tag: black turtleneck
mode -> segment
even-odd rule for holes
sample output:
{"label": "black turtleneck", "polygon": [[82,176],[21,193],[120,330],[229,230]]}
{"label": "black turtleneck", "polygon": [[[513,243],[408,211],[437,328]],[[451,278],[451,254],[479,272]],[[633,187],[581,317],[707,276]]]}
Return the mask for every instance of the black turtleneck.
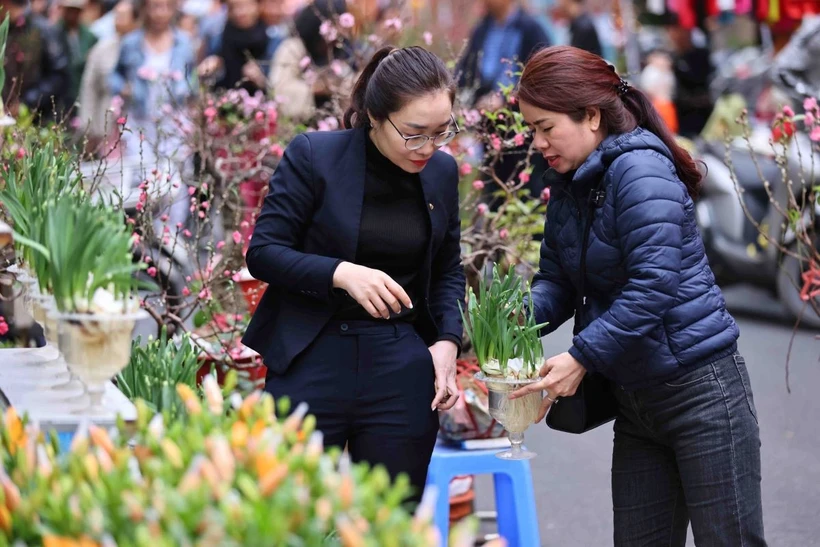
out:
{"label": "black turtleneck", "polygon": [[[403,308],[399,314],[393,314],[392,319],[411,321],[415,319],[417,306],[423,296],[423,288],[421,284],[421,268],[424,262],[430,236],[430,222],[419,175],[406,172],[394,164],[380,152],[368,135],[366,139],[366,173],[363,203],[355,264],[383,271],[404,288],[414,305],[412,310]],[[353,298],[343,292],[335,318],[344,320],[373,319]]]}

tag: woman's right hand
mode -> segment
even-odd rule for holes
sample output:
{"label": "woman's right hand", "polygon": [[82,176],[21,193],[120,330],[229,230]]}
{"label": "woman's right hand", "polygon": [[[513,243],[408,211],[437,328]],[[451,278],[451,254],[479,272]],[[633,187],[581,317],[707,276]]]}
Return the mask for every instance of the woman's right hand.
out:
{"label": "woman's right hand", "polygon": [[384,272],[343,261],[336,268],[333,278],[333,287],[344,290],[353,298],[374,318],[380,318],[389,319],[391,312],[400,313],[402,305],[409,309],[413,307],[412,302],[403,288]]}

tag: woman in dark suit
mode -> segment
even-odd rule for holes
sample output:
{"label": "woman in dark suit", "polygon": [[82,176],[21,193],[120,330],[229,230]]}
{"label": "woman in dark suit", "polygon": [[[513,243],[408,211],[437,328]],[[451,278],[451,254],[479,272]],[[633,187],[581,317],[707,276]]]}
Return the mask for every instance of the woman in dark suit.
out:
{"label": "woman in dark suit", "polygon": [[396,49],[388,47],[377,52],[358,80],[345,121],[346,131],[302,133],[291,142],[270,183],[270,189],[254,231],[246,259],[251,275],[270,284],[242,341],[262,355],[269,370],[265,389],[275,397],[288,396],[294,404],[304,401],[316,417],[327,446],[348,446],[354,460],[384,465],[392,476],[406,472],[419,497],[423,487],[438,428],[437,410],[450,409],[456,402],[455,362],[463,333],[458,304],[465,296],[465,279],[461,263],[457,164],[452,157],[436,149],[450,142],[459,130],[451,113],[455,89],[453,78],[440,58],[419,47]]}

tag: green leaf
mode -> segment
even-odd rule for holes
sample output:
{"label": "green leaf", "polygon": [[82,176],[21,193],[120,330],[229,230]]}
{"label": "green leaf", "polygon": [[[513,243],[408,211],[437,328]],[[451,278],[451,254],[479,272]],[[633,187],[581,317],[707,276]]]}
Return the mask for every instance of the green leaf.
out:
{"label": "green leaf", "polygon": [[200,309],[195,315],[193,319],[194,324],[195,328],[200,328],[204,326],[208,321],[208,314]]}

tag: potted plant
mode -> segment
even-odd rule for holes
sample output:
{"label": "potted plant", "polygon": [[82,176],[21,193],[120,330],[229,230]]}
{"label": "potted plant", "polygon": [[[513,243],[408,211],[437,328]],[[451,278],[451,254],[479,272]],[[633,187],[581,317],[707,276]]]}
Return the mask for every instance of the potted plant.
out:
{"label": "potted plant", "polygon": [[528,459],[534,457],[534,453],[523,449],[524,432],[536,419],[542,398],[538,392],[510,401],[509,394],[524,385],[535,382],[539,379],[538,373],[543,359],[543,349],[540,338],[540,331],[544,324],[536,324],[534,314],[527,310],[523,279],[515,273],[512,267],[503,277],[496,265],[489,285],[481,276],[478,291],[469,290],[466,314],[462,311],[465,326],[481,370],[475,377],[487,386],[489,393],[489,408],[491,416],[504,426],[509,434],[512,449],[496,454],[501,459]]}
{"label": "potted plant", "polygon": [[106,206],[92,203],[81,195],[71,194],[60,200],[49,212],[43,227],[43,245],[39,249],[48,259],[45,275],[54,297],[54,305],[49,315],[56,323],[60,348],[68,367],[83,383],[90,398],[90,407],[83,412],[94,414],[106,414],[102,401],[106,383],[128,364],[131,350],[131,338],[136,321],[147,316],[134,296],[137,282],[134,274],[145,265],[132,262],[132,235],[121,214]]}

